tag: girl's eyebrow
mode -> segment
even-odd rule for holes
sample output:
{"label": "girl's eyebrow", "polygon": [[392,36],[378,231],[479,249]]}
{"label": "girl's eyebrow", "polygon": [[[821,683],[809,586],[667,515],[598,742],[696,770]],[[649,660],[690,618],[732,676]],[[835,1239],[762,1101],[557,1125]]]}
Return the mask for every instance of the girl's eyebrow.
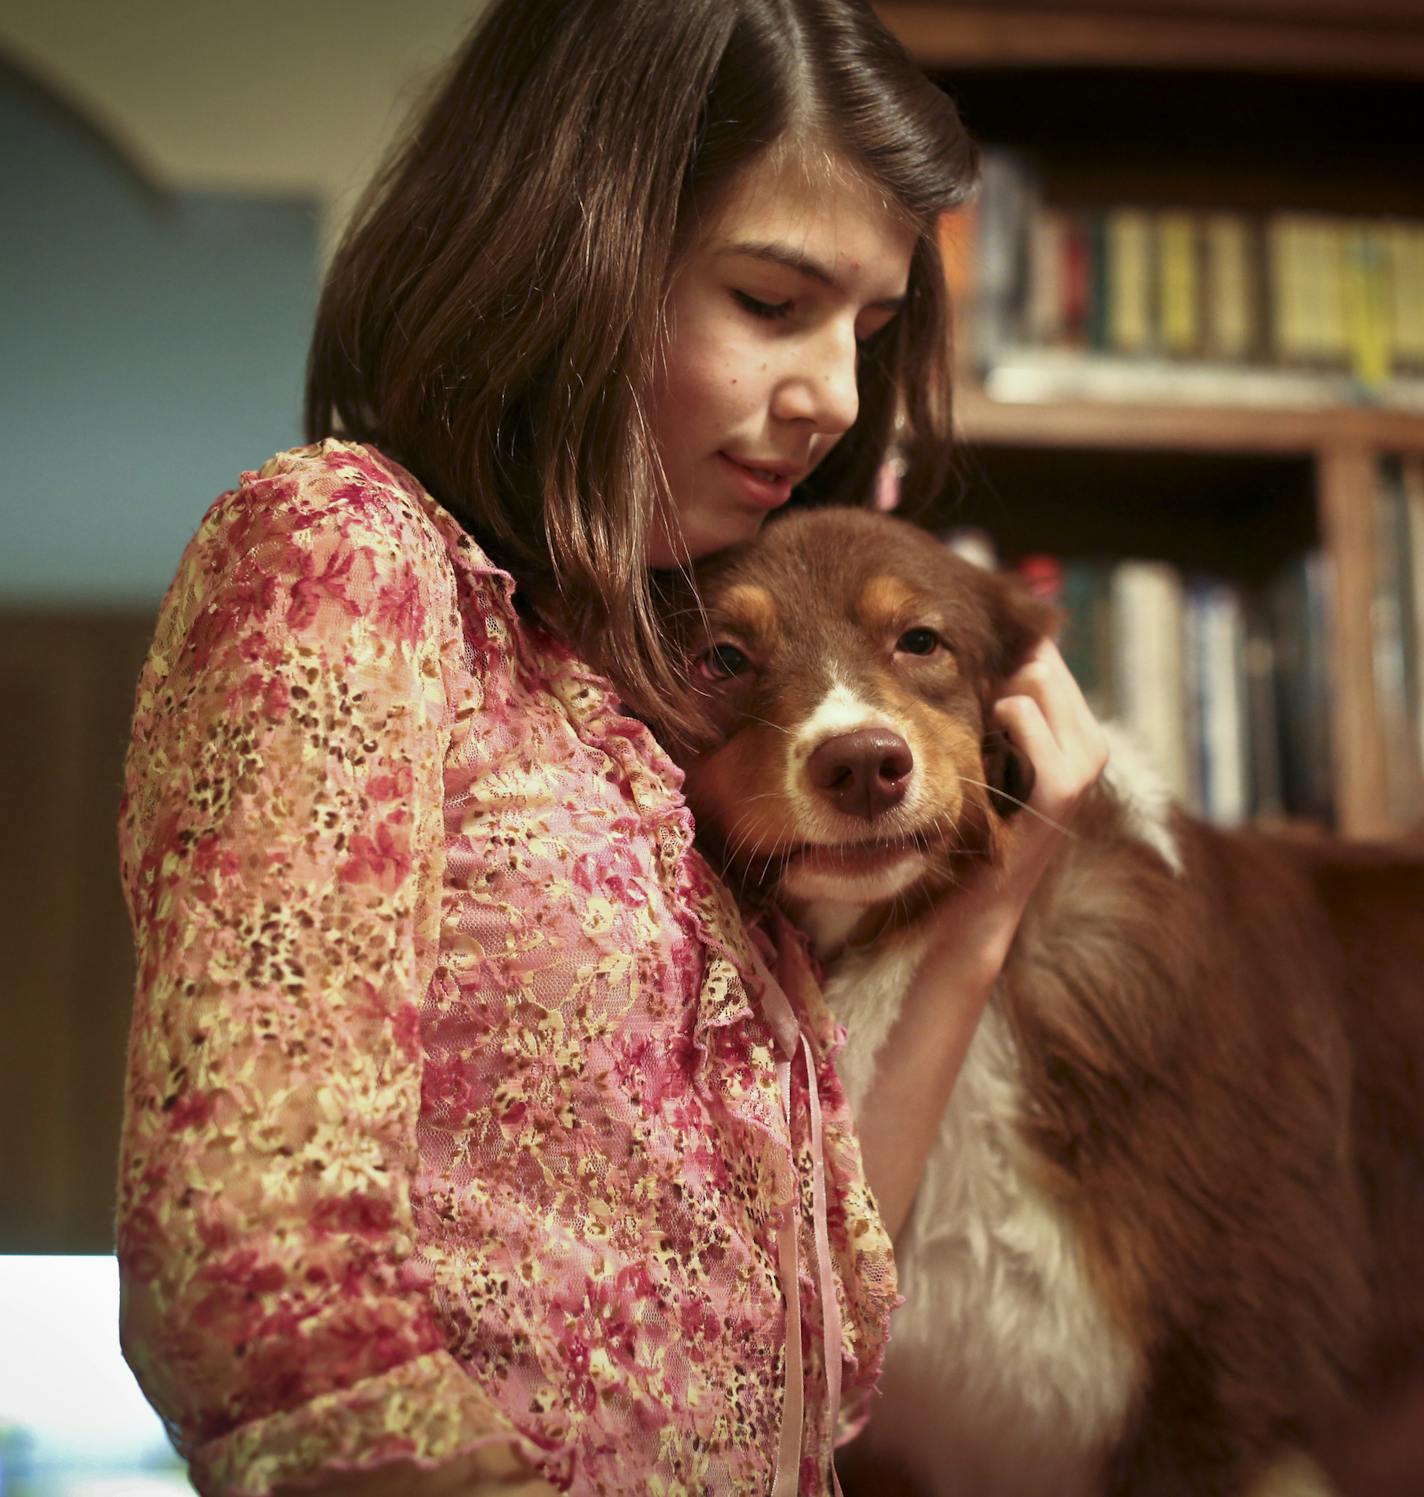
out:
{"label": "girl's eyebrow", "polygon": [[[737,241],[724,247],[719,253],[723,255],[743,255],[774,263],[799,273],[829,288],[843,293],[843,289],[829,270],[817,260],[788,246],[768,241]],[[875,300],[867,305],[876,309],[896,313],[905,305],[905,295]]]}

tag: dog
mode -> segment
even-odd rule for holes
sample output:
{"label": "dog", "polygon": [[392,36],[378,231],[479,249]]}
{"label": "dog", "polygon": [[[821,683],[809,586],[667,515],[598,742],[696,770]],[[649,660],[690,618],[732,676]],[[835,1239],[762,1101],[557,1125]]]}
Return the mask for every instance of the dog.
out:
{"label": "dog", "polygon": [[[911,1215],[896,1244],[902,1292],[875,1412],[841,1468],[850,1490],[986,1497],[1317,1497],[1334,1491],[1328,1455],[1418,1362],[1424,1327],[1424,860],[1396,850],[1220,830],[1187,816],[1118,745],[1031,899],[940,1126]],[[708,853],[749,900],[776,900],[808,934],[826,969],[826,998],[848,1037],[837,1066],[853,1110],[863,1109],[877,1060],[942,906],[969,873],[1001,862],[1026,816],[1033,771],[991,726],[990,705],[1057,616],[1011,581],[966,563],[910,523],[860,510],[792,512],[698,570],[699,607],[684,614],[689,665],[707,699],[714,737],[683,756],[687,795]]]}

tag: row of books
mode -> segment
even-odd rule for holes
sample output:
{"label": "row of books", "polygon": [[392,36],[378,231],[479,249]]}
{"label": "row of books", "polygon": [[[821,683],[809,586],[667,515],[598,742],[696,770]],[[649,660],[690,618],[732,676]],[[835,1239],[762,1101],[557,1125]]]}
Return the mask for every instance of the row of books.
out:
{"label": "row of books", "polygon": [[1424,223],[1289,212],[1252,214],[1124,205],[1078,209],[1046,201],[1034,167],[1017,152],[986,151],[982,193],[965,218],[948,226],[952,255],[969,302],[975,353],[989,393],[1001,399],[1107,398],[1314,403],[1365,399],[1424,409]]}
{"label": "row of books", "polygon": [[[1150,559],[1094,560],[1033,556],[1022,559],[1018,568],[1033,590],[1064,608],[1067,620],[1058,644],[1097,716],[1125,728],[1183,805],[1221,825],[1302,819],[1327,824],[1333,820],[1330,696],[1328,670],[1328,573],[1320,552],[1292,557],[1266,588],[1251,591],[1217,578],[1186,575],[1165,562]],[[954,531],[946,542],[983,563],[993,563],[992,548],[980,532]]]}
{"label": "row of books", "polygon": [[[1066,661],[1100,718],[1119,722],[1139,744],[1182,802],[1209,820],[1228,825],[1250,821],[1308,820],[1328,825],[1334,820],[1331,649],[1331,572],[1321,552],[1302,552],[1285,560],[1265,587],[1248,588],[1213,577],[1187,575],[1157,559],[1022,558],[1017,567],[1030,587],[1064,609],[1066,621],[1059,643]],[[1371,502],[1375,557],[1370,621],[1374,693],[1384,758],[1390,820],[1399,827],[1424,827],[1424,454],[1383,458]],[[980,531],[947,534],[947,543],[984,565],[996,565],[992,542]]]}

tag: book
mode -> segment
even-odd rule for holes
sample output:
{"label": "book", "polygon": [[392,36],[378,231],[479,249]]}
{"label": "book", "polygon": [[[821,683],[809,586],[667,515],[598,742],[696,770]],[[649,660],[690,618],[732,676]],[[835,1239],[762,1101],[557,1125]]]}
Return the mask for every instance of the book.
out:
{"label": "book", "polygon": [[1031,166],[1021,154],[993,147],[982,152],[978,217],[979,239],[976,258],[977,294],[975,317],[979,358],[992,359],[998,350],[1017,341],[1023,333],[1023,313],[1028,282],[1028,226],[1034,216],[1038,189]]}
{"label": "book", "polygon": [[1424,456],[1413,454],[1399,459],[1399,480],[1404,495],[1408,577],[1408,606],[1412,620],[1409,657],[1410,696],[1419,762],[1424,765]]}
{"label": "book", "polygon": [[1184,590],[1180,574],[1166,562],[1127,560],[1115,567],[1110,581],[1113,633],[1111,658],[1120,720],[1158,769],[1173,795],[1184,801],[1190,800],[1190,780],[1183,706],[1185,699],[1183,636]]}
{"label": "book", "polygon": [[1383,228],[1391,298],[1391,339],[1396,370],[1424,374],[1424,225],[1393,221]]}
{"label": "book", "polygon": [[1104,301],[1103,344],[1115,352],[1130,355],[1148,352],[1153,342],[1152,267],[1152,224],[1146,212],[1121,207],[1105,214],[1101,231],[1104,237],[1102,285],[1101,295]]}
{"label": "book", "polygon": [[1424,759],[1421,755],[1419,723],[1424,710],[1421,705],[1416,610],[1411,502],[1399,461],[1390,459],[1380,464],[1374,502],[1374,583],[1370,617],[1374,687],[1385,760],[1387,807],[1395,824],[1409,825],[1424,815]]}
{"label": "book", "polygon": [[1159,308],[1159,339],[1161,350],[1169,357],[1182,358],[1200,355],[1202,345],[1199,226],[1196,216],[1185,212],[1163,212],[1157,217],[1157,304]]}
{"label": "book", "polygon": [[1352,374],[1366,387],[1380,387],[1392,374],[1393,364],[1388,266],[1383,236],[1375,225],[1359,224],[1343,231],[1343,281],[1342,294],[1344,325]]}
{"label": "book", "polygon": [[1041,209],[1029,227],[1030,238],[1028,274],[1029,280],[1026,326],[1028,342],[1042,346],[1055,346],[1067,341],[1068,311],[1064,286],[1065,270],[1064,237],[1067,230],[1064,214],[1046,207]]}
{"label": "book", "polygon": [[1249,802],[1252,818],[1269,822],[1285,820],[1286,808],[1282,780],[1281,745],[1276,687],[1277,661],[1269,611],[1258,594],[1244,599],[1244,640],[1242,661],[1247,727],[1246,735],[1249,779]]}
{"label": "book", "polygon": [[1194,801],[1204,818],[1229,827],[1245,822],[1251,810],[1250,761],[1244,661],[1245,647],[1244,609],[1238,589],[1217,579],[1195,578],[1188,583],[1186,597],[1186,666],[1187,696],[1186,729]]}
{"label": "book", "polygon": [[1280,733],[1282,798],[1286,815],[1330,824],[1334,817],[1333,746],[1331,731],[1329,646],[1330,574],[1325,556],[1316,550],[1293,556],[1277,570],[1266,591],[1275,664],[1276,714]]}
{"label": "book", "polygon": [[1207,358],[1232,362],[1244,362],[1255,355],[1260,341],[1260,307],[1253,267],[1255,259],[1251,228],[1243,215],[1213,212],[1203,222],[1203,351]]}

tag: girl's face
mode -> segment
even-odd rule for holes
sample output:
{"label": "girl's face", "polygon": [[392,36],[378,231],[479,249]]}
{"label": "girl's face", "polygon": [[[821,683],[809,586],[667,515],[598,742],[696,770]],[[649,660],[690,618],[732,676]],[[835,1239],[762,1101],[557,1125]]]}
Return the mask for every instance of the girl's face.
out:
{"label": "girl's face", "polygon": [[666,365],[651,397],[653,429],[682,533],[655,535],[649,560],[653,566],[672,566],[749,538],[854,423],[858,411],[857,346],[892,320],[906,291],[915,234],[847,173],[838,186],[814,188],[794,161],[779,169],[763,162],[745,172],[676,277],[669,293],[670,337]]}

